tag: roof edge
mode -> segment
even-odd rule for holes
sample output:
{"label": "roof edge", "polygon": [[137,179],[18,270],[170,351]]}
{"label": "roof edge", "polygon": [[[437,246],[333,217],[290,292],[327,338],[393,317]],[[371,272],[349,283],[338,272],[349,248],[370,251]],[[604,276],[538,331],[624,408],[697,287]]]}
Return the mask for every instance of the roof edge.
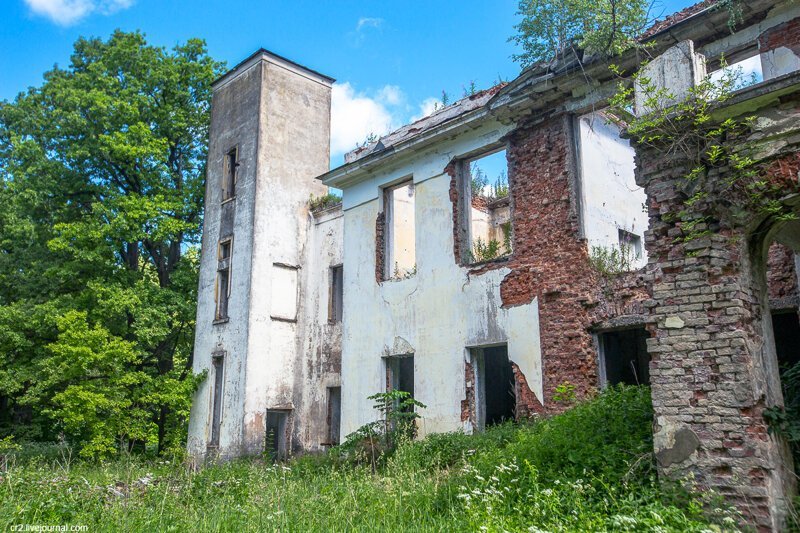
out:
{"label": "roof edge", "polygon": [[259,60],[264,60],[285,68],[310,79],[329,86],[337,80],[272,52],[262,47],[257,50],[245,59],[220,76],[211,83],[212,89],[216,89],[240,73],[245,71]]}

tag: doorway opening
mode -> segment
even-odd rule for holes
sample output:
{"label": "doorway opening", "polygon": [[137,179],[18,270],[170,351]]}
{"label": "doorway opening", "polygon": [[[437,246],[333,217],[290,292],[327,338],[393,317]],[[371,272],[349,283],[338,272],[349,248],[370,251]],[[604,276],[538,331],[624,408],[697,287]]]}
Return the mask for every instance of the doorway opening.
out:
{"label": "doorway opening", "polygon": [[288,458],[288,431],[290,410],[267,410],[266,415],[266,424],[265,451],[273,462],[284,460]]}
{"label": "doorway opening", "polygon": [[475,348],[470,350],[476,381],[476,397],[475,401],[476,421],[478,429],[515,419],[516,409],[516,399],[515,380],[512,365],[509,359],[507,345],[500,345],[491,347]]}

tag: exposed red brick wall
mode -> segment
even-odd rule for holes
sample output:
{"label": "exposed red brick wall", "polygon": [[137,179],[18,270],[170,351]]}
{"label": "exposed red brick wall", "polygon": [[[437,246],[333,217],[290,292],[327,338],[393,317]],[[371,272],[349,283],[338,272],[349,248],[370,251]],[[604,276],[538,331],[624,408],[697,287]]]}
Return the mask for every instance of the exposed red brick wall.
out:
{"label": "exposed red brick wall", "polygon": [[512,369],[515,380],[515,392],[516,402],[515,417],[518,421],[523,418],[529,418],[537,414],[541,414],[545,412],[544,408],[530,388],[526,378],[516,363],[511,362]]}
{"label": "exposed red brick wall", "polygon": [[375,274],[377,283],[381,283],[384,279],[385,267],[385,216],[383,212],[379,212],[376,218],[376,236],[375,240],[376,244],[376,261]]}
{"label": "exposed red brick wall", "polygon": [[519,128],[509,137],[508,156],[513,232],[513,255],[507,265],[512,271],[502,282],[500,290],[503,305],[507,307],[529,303],[538,296],[544,390],[544,404],[548,410],[554,405],[550,400],[555,388],[566,380],[575,384],[577,397],[583,397],[597,386],[597,366],[592,337],[588,330],[593,320],[588,309],[599,300],[597,276],[589,265],[587,244],[580,236],[572,187],[571,121],[566,117],[557,117],[535,125]]}
{"label": "exposed red brick wall", "polygon": [[471,199],[471,204],[474,209],[477,209],[485,213],[489,212],[488,203],[488,199],[483,196],[473,196]]}
{"label": "exposed red brick wall", "polygon": [[475,381],[473,365],[469,362],[465,362],[465,397],[461,402],[461,422],[472,421],[473,425],[475,424],[474,416],[475,396]]}
{"label": "exposed red brick wall", "polygon": [[[581,237],[575,196],[571,146],[571,119],[562,116],[529,126],[521,126],[509,136],[507,153],[509,173],[513,251],[511,256],[475,266],[468,273],[473,277],[505,266],[511,270],[501,284],[500,293],[504,308],[527,304],[538,298],[544,386],[544,407],[529,388],[526,379],[515,365],[518,393],[518,413],[525,416],[551,409],[558,410],[562,407],[549,401],[556,387],[566,381],[574,384],[579,399],[597,388],[596,351],[590,328],[619,315],[638,315],[642,323],[647,312],[645,303],[649,298],[646,282],[640,272],[605,280],[596,274],[589,262],[588,245]],[[463,265],[457,161],[452,161],[444,171],[451,176],[450,197],[453,208],[454,255],[457,264]],[[462,417],[467,406],[462,403]]]}
{"label": "exposed red brick wall", "polygon": [[788,48],[800,55],[800,16],[790,21],[785,22],[767,30],[760,35],[758,39],[759,51],[761,53],[773,50],[782,47]]}
{"label": "exposed red brick wall", "polygon": [[767,279],[770,299],[773,300],[796,296],[797,292],[797,280],[794,262],[794,252],[784,245],[777,243],[773,243],[770,247],[768,254],[767,275]]}

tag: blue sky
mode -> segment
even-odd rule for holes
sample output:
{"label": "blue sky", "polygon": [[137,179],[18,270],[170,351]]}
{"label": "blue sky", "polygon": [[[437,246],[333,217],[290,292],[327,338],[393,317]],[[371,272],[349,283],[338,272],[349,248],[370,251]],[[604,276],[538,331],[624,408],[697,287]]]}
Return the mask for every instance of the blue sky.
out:
{"label": "blue sky", "polygon": [[[459,98],[472,80],[481,88],[491,86],[498,78],[513,79],[520,70],[510,57],[516,50],[507,40],[516,22],[516,0],[462,0],[458,2],[405,0],[361,1],[187,0],[1,0],[0,8],[3,30],[0,34],[0,99],[11,99],[29,86],[42,84],[42,74],[56,64],[67,65],[74,41],[80,36],[107,36],[115,29],[144,31],[151,43],[170,47],[194,36],[206,39],[211,55],[232,67],[261,46],[335,78],[332,141],[332,162],[341,161],[341,153],[352,148],[371,132],[380,134],[426,112],[445,89],[452,98]],[[667,14],[694,3],[690,0],[661,0],[656,12]]]}

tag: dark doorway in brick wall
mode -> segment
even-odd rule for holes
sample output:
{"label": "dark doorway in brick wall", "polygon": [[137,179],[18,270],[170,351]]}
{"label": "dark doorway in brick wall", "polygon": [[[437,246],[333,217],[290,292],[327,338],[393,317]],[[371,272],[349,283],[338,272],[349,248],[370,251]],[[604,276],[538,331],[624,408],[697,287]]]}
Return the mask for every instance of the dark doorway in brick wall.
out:
{"label": "dark doorway in brick wall", "polygon": [[512,366],[508,356],[508,350],[506,345],[472,349],[470,350],[475,371],[477,387],[476,404],[477,424],[479,429],[508,420],[515,420],[516,400],[514,376]]}
{"label": "dark doorway in brick wall", "polygon": [[792,309],[787,311],[775,312],[772,313],[772,323],[775,341],[778,363],[781,368],[791,367],[800,361],[800,321],[797,310]]}
{"label": "dark doorway in brick wall", "polygon": [[632,385],[649,385],[649,356],[647,351],[646,340],[649,336],[644,326],[635,328],[602,332],[597,334],[597,338],[599,350],[599,364],[600,382],[604,385],[614,385],[622,383]]}

